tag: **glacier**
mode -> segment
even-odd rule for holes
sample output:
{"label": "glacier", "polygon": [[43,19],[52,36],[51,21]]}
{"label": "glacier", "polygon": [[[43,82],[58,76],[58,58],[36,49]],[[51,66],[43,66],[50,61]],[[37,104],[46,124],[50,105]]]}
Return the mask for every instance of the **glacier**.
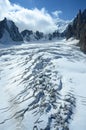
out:
{"label": "glacier", "polygon": [[36,42],[24,43],[20,45],[16,45],[8,46],[1,46],[0,51],[0,130],[57,130],[85,130],[86,128],[86,85],[86,55],[82,52],[81,52],[79,47],[74,45],[79,41],[72,39],[68,40],[60,39],[56,41]]}

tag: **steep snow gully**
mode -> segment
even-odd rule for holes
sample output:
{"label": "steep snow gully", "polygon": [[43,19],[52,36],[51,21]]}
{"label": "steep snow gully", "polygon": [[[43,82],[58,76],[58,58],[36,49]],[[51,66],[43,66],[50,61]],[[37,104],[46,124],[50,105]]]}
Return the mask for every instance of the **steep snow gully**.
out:
{"label": "steep snow gully", "polygon": [[24,44],[20,45],[2,48],[0,50],[0,130],[86,130],[86,55],[79,51],[79,47],[72,44],[77,42],[76,40],[70,41],[62,40],[56,41],[58,42],[34,43]]}

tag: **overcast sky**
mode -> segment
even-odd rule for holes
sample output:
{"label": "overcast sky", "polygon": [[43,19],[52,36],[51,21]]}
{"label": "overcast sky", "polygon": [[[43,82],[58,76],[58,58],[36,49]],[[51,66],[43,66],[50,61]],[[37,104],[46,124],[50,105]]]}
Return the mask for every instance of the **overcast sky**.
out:
{"label": "overcast sky", "polygon": [[79,8],[84,9],[86,5],[85,2],[86,4],[85,0],[83,3],[83,0],[9,0],[0,0],[0,20],[1,20],[5,17],[14,21],[21,31],[25,29],[27,29],[35,31],[37,30],[48,33],[48,32],[52,32],[57,29],[56,22],[57,19],[59,21],[63,19],[65,20],[69,20],[73,19],[73,18],[77,13],[79,9]]}

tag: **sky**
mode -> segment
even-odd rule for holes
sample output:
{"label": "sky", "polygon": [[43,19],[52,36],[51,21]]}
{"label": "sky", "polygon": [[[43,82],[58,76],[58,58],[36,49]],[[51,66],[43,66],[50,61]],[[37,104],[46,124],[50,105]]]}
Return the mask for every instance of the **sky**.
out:
{"label": "sky", "polygon": [[42,32],[47,33],[52,32],[57,29],[56,22],[65,22],[69,20],[72,20],[76,15],[79,9],[85,9],[86,3],[86,1],[84,0],[0,0],[0,19],[1,21],[4,17],[8,17],[7,18],[14,21],[19,28],[20,32],[21,31],[25,29],[33,30],[34,31],[38,30]]}
{"label": "sky", "polygon": [[35,7],[39,9],[44,8],[50,13],[55,11],[56,10],[61,10],[63,13],[59,16],[65,20],[71,20],[74,16],[75,18],[75,16],[77,13],[79,9],[83,9],[82,10],[86,8],[86,0],[10,0],[10,1],[25,7],[25,8],[29,8],[30,9],[35,8]]}

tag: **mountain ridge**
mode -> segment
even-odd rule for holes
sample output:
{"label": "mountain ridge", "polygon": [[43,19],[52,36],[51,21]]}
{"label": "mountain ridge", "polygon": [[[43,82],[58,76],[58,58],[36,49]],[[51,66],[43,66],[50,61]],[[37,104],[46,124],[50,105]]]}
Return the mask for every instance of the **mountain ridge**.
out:
{"label": "mountain ridge", "polygon": [[79,45],[81,50],[86,53],[86,9],[83,11],[79,10],[79,11],[72,23],[68,25],[68,27],[66,31],[66,38],[68,39],[72,37],[73,37],[80,40],[79,44],[77,45]]}
{"label": "mountain ridge", "polygon": [[[9,20],[6,19],[8,18],[3,18],[5,19],[1,21],[0,24],[0,41],[3,42],[4,40],[7,41],[5,40],[10,41],[15,41],[15,42],[19,41],[23,41],[23,39],[20,33],[19,32],[18,28],[13,21]],[[8,36],[6,39],[7,34]]]}
{"label": "mountain ridge", "polygon": [[[9,20],[6,18],[5,18],[1,21],[0,22],[0,42],[5,43],[3,42],[16,41],[14,42],[23,41],[28,41],[26,42],[32,41],[36,41],[40,40],[44,41],[47,40],[58,39],[59,37],[63,37],[63,33],[59,31],[60,29],[58,30],[58,29],[53,32],[54,33],[44,34],[44,33],[37,30],[35,33],[33,30],[26,30],[28,29],[21,31],[23,32],[19,32],[19,29],[18,28],[13,21]],[[59,28],[61,28],[61,25],[59,25],[58,24]],[[67,26],[67,24],[64,25]],[[61,30],[62,32],[62,29]],[[64,29],[63,30],[64,32]]]}
{"label": "mountain ridge", "polygon": [[[27,29],[21,32],[20,33],[18,28],[13,21],[9,20],[6,18],[3,19],[5,20],[0,21],[0,42],[3,43],[3,40],[5,42],[9,41],[8,42],[10,41],[8,40],[17,42],[24,41],[28,42],[31,41],[40,41],[51,40],[56,39],[56,40],[61,37],[61,38],[66,37],[64,38],[68,39],[72,37],[74,37],[74,38],[79,40],[78,46],[80,46],[80,48],[85,54],[86,52],[86,9],[83,11],[79,10],[78,14],[76,16],[73,21],[69,24],[68,25],[64,23],[65,27],[63,29],[62,33],[61,31],[60,33],[59,29],[55,30],[53,33],[45,34],[44,33],[39,31],[33,32],[33,30],[27,30]],[[57,29],[59,26],[61,30],[61,25],[57,23]],[[65,31],[64,29],[65,28]]]}

